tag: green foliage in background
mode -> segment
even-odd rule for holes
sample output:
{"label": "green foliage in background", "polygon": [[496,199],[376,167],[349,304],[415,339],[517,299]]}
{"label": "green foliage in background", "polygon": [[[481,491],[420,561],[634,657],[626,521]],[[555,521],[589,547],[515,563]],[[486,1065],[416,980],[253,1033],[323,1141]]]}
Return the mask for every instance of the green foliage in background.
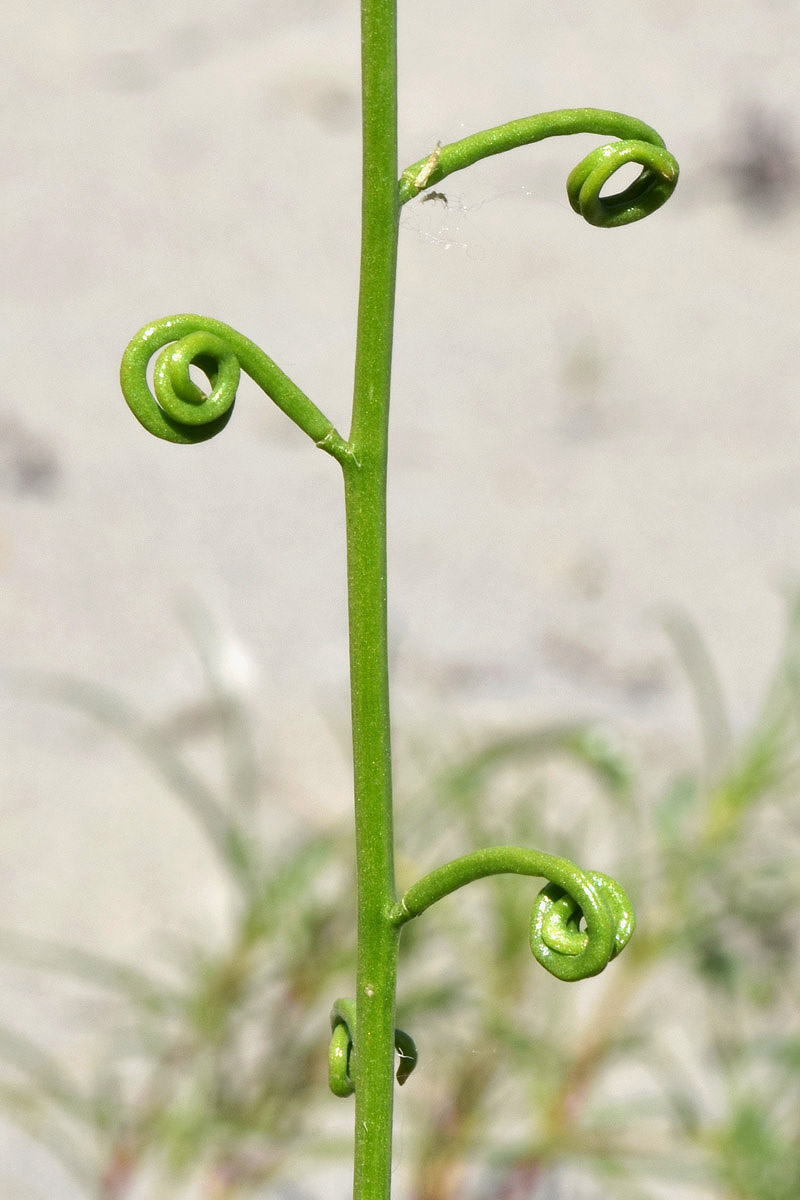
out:
{"label": "green foliage in background", "polygon": [[[675,771],[656,795],[606,733],[579,723],[449,738],[442,746],[409,729],[401,755],[400,880],[413,879],[442,857],[509,840],[553,845],[559,853],[580,859],[588,844],[630,883],[639,915],[638,936],[611,971],[574,990],[541,975],[518,935],[531,901],[517,879],[493,878],[438,906],[436,921],[411,923],[404,940],[398,1019],[422,1030],[415,1097],[402,1111],[396,1187],[405,1200],[627,1200],[701,1195],[718,1200],[796,1200],[800,1192],[800,976],[798,965],[800,726],[800,599],[793,600],[784,652],[760,711],[744,732],[733,732],[716,675],[695,629],[682,617],[667,622],[698,708],[702,753],[694,769]],[[214,673],[214,654],[206,654],[212,712],[228,766],[228,784],[216,795],[162,731],[111,694],[66,680],[46,680],[41,688],[111,726],[157,771],[212,840],[229,896],[229,921],[203,943],[181,942],[163,962],[131,965],[4,931],[1,948],[5,960],[83,983],[92,1014],[103,1013],[96,1060],[80,1079],[18,1030],[0,1027],[0,1098],[3,1110],[61,1160],[88,1196],[102,1200],[300,1196],[311,1166],[325,1172],[350,1154],[349,1130],[321,1085],[329,1033],[329,996],[354,970],[352,853],[347,825],[310,830],[300,822],[278,847],[262,834],[264,807],[281,799],[266,794],[252,750],[250,715]]]}

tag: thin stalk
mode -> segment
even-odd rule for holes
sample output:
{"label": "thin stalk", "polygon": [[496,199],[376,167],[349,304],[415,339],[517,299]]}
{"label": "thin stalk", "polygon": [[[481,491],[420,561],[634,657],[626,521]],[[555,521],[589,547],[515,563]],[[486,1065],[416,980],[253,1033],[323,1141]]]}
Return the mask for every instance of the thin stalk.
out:
{"label": "thin stalk", "polygon": [[358,895],[358,949],[356,999],[357,1035],[352,1064],[355,1089],[355,1139],[354,1200],[389,1200],[391,1184],[395,991],[399,930],[388,918],[396,899],[393,856],[391,759],[387,630],[386,525],[387,445],[399,210],[397,187],[397,73],[395,0],[362,0],[362,93],[363,117],[362,245],[353,414],[349,445],[351,457],[343,462],[347,527],[348,592]]}
{"label": "thin stalk", "polygon": [[[397,898],[393,859],[392,790],[387,629],[386,512],[388,427],[399,215],[401,206],[427,187],[480,159],[560,133],[602,132],[620,140],[591,151],[571,173],[566,186],[571,206],[592,224],[614,226],[638,220],[663,204],[676,185],[679,167],[654,129],[622,114],[593,109],[560,110],[515,121],[436,148],[398,176],[396,0],[361,0],[363,165],[361,265],[352,426],[346,442],[315,403],[255,344],[220,320],[181,313],[144,326],[125,350],[119,376],[126,399],[138,420],[156,436],[180,444],[203,440],[222,429],[230,417],[242,369],[317,446],[341,463],[345,489],[356,840],[358,931],[356,1000],[337,1000],[331,1015],[330,1085],[336,1095],[356,1094],[354,1200],[390,1200],[394,1051],[400,1053],[399,1084],[411,1073],[417,1056],[412,1039],[394,1024],[398,945],[402,925],[471,880],[498,873],[542,875],[550,881],[535,900],[528,939],[538,961],[559,978],[572,980],[596,974],[625,946],[634,926],[628,897],[614,880],[550,855],[517,847],[489,847],[436,868]],[[247,884],[247,861],[232,830],[194,788],[192,805]],[[641,165],[640,175],[620,193],[601,195],[616,170],[632,162]],[[209,392],[196,385],[192,367],[206,374]],[[148,383],[148,364],[154,353],[153,386]]]}

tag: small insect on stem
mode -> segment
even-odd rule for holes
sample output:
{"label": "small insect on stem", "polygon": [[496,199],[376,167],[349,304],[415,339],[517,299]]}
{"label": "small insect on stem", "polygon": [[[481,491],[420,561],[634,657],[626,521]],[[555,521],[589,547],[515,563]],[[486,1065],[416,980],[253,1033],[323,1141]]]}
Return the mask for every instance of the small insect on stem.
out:
{"label": "small insect on stem", "polygon": [[421,198],[421,202],[426,203],[426,202],[439,201],[443,203],[447,208],[448,204],[447,198],[444,193],[436,191],[430,191]]}

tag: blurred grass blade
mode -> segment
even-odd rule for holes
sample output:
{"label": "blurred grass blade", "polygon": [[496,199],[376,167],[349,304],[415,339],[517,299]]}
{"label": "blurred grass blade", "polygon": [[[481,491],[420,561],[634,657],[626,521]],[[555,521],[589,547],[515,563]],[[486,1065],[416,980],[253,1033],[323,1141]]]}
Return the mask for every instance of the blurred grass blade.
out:
{"label": "blurred grass blade", "polygon": [[488,775],[509,765],[556,756],[565,756],[590,772],[610,795],[619,800],[628,800],[632,778],[629,765],[595,726],[581,722],[548,724],[534,729],[500,735],[486,741],[481,748],[466,755],[440,775],[438,785],[456,794],[473,792],[483,785]]}
{"label": "blurred grass blade", "polygon": [[451,1009],[463,996],[463,987],[458,981],[449,981],[442,983],[424,984],[406,991],[398,1002],[398,1012],[397,1019],[399,1023],[411,1023],[416,1019],[438,1011]]}
{"label": "blurred grass blade", "polygon": [[173,751],[150,722],[111,689],[64,675],[38,674],[16,674],[10,677],[18,689],[81,711],[113,731],[157,771],[194,819],[226,866],[242,884],[250,881],[250,854],[245,833],[223,809],[210,789]]}
{"label": "blurred grass blade", "polygon": [[55,1057],[25,1036],[5,1025],[0,1024],[0,1058],[35,1085],[38,1097],[45,1097],[66,1115],[84,1122],[92,1122],[92,1106]]}
{"label": "blurred grass blade", "polygon": [[785,720],[778,718],[755,729],[751,737],[742,749],[739,761],[730,772],[713,791],[710,797],[712,810],[720,807],[737,815],[744,812],[759,801],[764,799],[787,779],[787,733]]}
{"label": "blurred grass blade", "polygon": [[[76,1145],[74,1131],[68,1131],[48,1122],[46,1114],[42,1112],[41,1097],[31,1090],[11,1087],[0,1080],[0,1106],[4,1116],[56,1161],[88,1197],[97,1197],[98,1172],[90,1151],[82,1155]],[[15,1191],[2,1194],[21,1200],[19,1193]]]}
{"label": "blurred grass blade", "polygon": [[170,992],[168,987],[152,979],[140,969],[116,961],[106,956],[80,948],[22,934],[0,927],[0,958],[31,968],[80,980],[97,987],[118,993],[133,1002],[137,1007],[158,1013],[175,1010],[178,1006],[178,995]]}
{"label": "blurred grass blade", "polygon": [[330,833],[307,835],[294,847],[285,851],[280,860],[261,881],[250,918],[257,926],[257,933],[262,937],[269,933],[279,933],[294,918],[303,922],[308,922],[307,898],[313,881],[340,849],[338,842]]}
{"label": "blurred grass blade", "polygon": [[680,610],[670,608],[662,616],[662,625],[670,640],[689,684],[698,716],[704,748],[704,758],[707,777],[713,781],[721,776],[732,754],[734,742],[727,705],[719,676],[698,629],[688,616]]}
{"label": "blurred grass blade", "polygon": [[30,1181],[24,1180],[18,1176],[12,1177],[3,1171],[0,1175],[0,1195],[12,1197],[16,1200],[52,1200],[38,1188],[31,1185]]}
{"label": "blurred grass blade", "polygon": [[231,801],[247,811],[254,810],[258,797],[258,760],[250,715],[241,694],[243,664],[247,665],[245,658],[231,636],[219,628],[205,605],[192,596],[182,607],[182,616],[200,660],[212,701],[211,706],[222,739],[227,769]]}

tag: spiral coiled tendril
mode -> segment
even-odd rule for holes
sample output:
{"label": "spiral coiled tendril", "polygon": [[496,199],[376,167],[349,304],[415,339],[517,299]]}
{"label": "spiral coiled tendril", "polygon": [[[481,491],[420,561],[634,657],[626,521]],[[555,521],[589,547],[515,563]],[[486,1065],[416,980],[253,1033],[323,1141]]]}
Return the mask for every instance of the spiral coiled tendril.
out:
{"label": "spiral coiled tendril", "polygon": [[[438,183],[452,173],[487,157],[555,136],[582,133],[594,133],[621,139],[590,152],[570,174],[566,186],[571,207],[594,226],[613,227],[639,220],[661,207],[672,193],[678,181],[679,167],[658,133],[645,123],[621,113],[591,108],[581,108],[542,113],[479,132],[445,146],[438,146],[428,157],[413,164],[402,173],[399,183],[399,196],[401,204],[411,199],[422,190]],[[621,192],[608,196],[601,195],[602,190],[617,170],[630,162],[643,167],[638,177]]]}
{"label": "spiral coiled tendril", "polygon": [[[351,1064],[356,1038],[356,1005],[353,999],[338,999],[334,1004],[331,1014],[332,1033],[329,1050],[329,1086],[334,1095],[341,1097],[352,1095],[355,1089]],[[418,1058],[417,1048],[411,1036],[401,1029],[394,1029],[394,1042],[399,1058],[396,1074],[397,1083],[402,1086],[416,1067]]]}
{"label": "spiral coiled tendril", "polygon": [[[242,370],[319,446],[341,460],[351,457],[346,444],[323,413],[259,347],[225,323],[194,314],[181,314],[161,319],[142,328],[130,342],[123,356],[119,377],[123,393],[134,415],[148,431],[167,441],[186,444],[207,440],[225,427],[231,415]],[[190,377],[193,366],[203,372],[210,385],[206,392]],[[147,379],[148,365],[155,354],[152,392]]]}
{"label": "spiral coiled tendril", "polygon": [[[634,917],[628,897],[618,883],[604,873],[581,872],[582,895],[577,897],[558,883],[550,883],[540,891],[532,910],[529,938],[531,949],[537,961],[556,977],[565,981],[573,981],[597,975],[627,944],[634,929]],[[579,928],[584,918],[586,929]]]}
{"label": "spiral coiled tendril", "polygon": [[[639,140],[622,140],[598,148],[586,156],[570,174],[567,181],[567,195],[572,208],[590,224],[602,227],[613,227],[642,219],[663,205],[672,193],[677,182],[678,172],[677,164],[671,154],[662,146]],[[623,191],[607,197],[601,195],[602,189],[618,169],[629,163],[637,163],[643,168],[638,177]]]}
{"label": "spiral coiled tendril", "polygon": [[584,871],[569,860],[534,850],[511,846],[499,846],[477,851],[439,867],[414,884],[392,910],[392,919],[398,926],[419,915],[432,904],[476,879],[498,874],[517,874],[543,877],[549,881],[539,894],[533,907],[529,936],[531,949],[538,962],[557,978],[566,981],[574,981],[598,974],[625,946],[633,933],[635,922],[632,906],[623,888],[607,875],[593,871]]}

